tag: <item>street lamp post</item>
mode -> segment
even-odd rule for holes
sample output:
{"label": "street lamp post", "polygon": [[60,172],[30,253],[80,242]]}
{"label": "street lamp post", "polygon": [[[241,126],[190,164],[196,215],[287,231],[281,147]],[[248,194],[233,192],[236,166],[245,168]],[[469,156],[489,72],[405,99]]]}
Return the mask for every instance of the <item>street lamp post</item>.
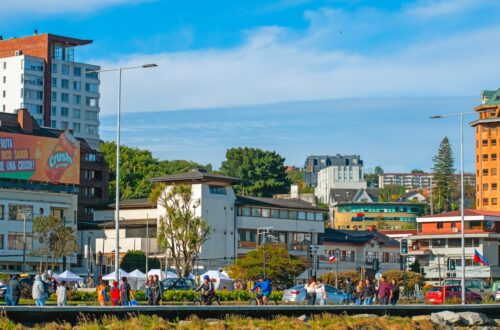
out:
{"label": "street lamp post", "polygon": [[463,119],[464,115],[475,114],[475,112],[462,112],[453,114],[437,115],[431,116],[430,119],[439,119],[447,117],[451,117],[460,116],[460,182],[461,194],[460,198],[461,222],[461,263],[462,267],[461,282],[461,292],[462,304],[465,304],[465,264],[465,231],[464,208],[464,147],[463,124]]}
{"label": "street lamp post", "polygon": [[22,268],[23,272],[25,272],[27,271],[26,258],[26,247],[27,249],[26,242],[26,215],[29,214],[33,214],[29,212],[25,213],[23,213],[23,251]]}
{"label": "street lamp post", "polygon": [[121,98],[122,90],[121,92],[122,78],[122,71],[127,70],[135,69],[150,68],[157,67],[157,64],[143,64],[145,65],[130,67],[122,67],[109,69],[88,71],[85,73],[95,73],[112,72],[119,71],[118,90],[117,119],[116,147],[116,174],[115,197],[115,220],[116,242],[115,265],[115,273],[116,281],[119,282],[119,236],[119,213],[120,201],[119,197],[120,181],[120,129],[121,107]]}
{"label": "street lamp post", "polygon": [[93,234],[93,232],[89,232],[87,235],[87,277],[90,277],[91,269],[91,257],[92,259],[91,252],[91,245],[90,247],[91,241],[91,237]]}
{"label": "street lamp post", "polygon": [[257,230],[257,242],[259,238],[259,235],[263,235],[263,244],[262,242],[263,250],[263,274],[265,277],[266,269],[266,258],[265,247],[266,239],[269,234],[269,231],[274,228],[272,227],[258,227]]}

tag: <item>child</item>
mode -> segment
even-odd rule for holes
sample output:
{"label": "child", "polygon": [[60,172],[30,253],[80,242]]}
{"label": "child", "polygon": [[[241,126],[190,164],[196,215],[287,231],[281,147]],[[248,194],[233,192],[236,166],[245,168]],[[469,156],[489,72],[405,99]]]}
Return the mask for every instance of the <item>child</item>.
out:
{"label": "child", "polygon": [[99,284],[96,289],[98,301],[100,306],[105,306],[107,298],[106,295],[106,286],[102,280],[101,280]]}
{"label": "child", "polygon": [[120,305],[120,291],[118,287],[118,283],[115,279],[115,281],[113,281],[113,285],[110,292],[111,294],[111,300],[112,306],[116,306]]}
{"label": "child", "polygon": [[57,302],[57,306],[66,306],[67,304],[66,285],[67,284],[63,281],[59,283],[56,290]]}

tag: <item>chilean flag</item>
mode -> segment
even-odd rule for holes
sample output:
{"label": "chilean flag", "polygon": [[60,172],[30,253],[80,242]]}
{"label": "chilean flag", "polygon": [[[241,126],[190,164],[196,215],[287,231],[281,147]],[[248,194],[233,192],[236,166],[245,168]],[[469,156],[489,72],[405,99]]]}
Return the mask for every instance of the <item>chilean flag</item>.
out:
{"label": "chilean flag", "polygon": [[490,266],[489,261],[483,256],[475,249],[473,258],[474,262],[480,263],[481,264],[485,266]]}
{"label": "chilean flag", "polygon": [[337,260],[336,256],[330,256],[328,260],[329,263],[333,263],[337,261]]}

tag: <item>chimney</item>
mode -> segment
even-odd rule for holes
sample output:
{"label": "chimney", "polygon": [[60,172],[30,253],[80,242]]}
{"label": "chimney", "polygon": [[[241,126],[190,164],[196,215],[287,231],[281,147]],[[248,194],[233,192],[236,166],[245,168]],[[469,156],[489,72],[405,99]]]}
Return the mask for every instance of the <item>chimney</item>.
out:
{"label": "chimney", "polygon": [[290,190],[290,198],[293,199],[299,199],[299,185],[297,184],[292,184]]}
{"label": "chimney", "polygon": [[28,110],[24,108],[22,108],[17,110],[17,120],[19,125],[24,133],[32,133],[33,131],[33,120]]}

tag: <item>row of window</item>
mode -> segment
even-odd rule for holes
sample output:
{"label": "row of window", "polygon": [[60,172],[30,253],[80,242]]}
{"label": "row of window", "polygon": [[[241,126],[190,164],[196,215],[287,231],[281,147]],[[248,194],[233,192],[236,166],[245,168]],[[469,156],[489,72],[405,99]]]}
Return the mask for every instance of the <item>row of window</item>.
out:
{"label": "row of window", "polygon": [[[496,176],[497,174],[497,168],[493,168],[489,169],[488,168],[484,168],[482,171],[482,174],[483,176],[487,176],[491,174],[492,176]],[[479,170],[477,170],[477,176],[481,175],[480,174]]]}
{"label": "row of window", "polygon": [[[85,97],[85,105],[89,107],[98,107],[98,98],[94,97]],[[66,93],[60,93],[60,101],[63,103],[70,103],[70,94]],[[73,97],[72,103],[78,105],[82,104],[82,96],[80,95],[76,95],[76,93]],[[56,102],[58,98],[58,93],[52,90],[51,95],[51,100],[52,102]],[[43,91],[42,93],[42,99],[43,97]]]}
{"label": "row of window", "polygon": [[[482,188],[482,190],[489,190],[489,186],[490,187],[488,183],[483,183]],[[491,186],[491,190],[497,190],[497,183],[492,183]],[[477,185],[477,191],[481,190],[480,189],[479,185]]]}
{"label": "row of window", "polygon": [[393,213],[397,212],[402,213],[412,213],[419,214],[423,208],[416,206],[398,206],[362,205],[342,205],[338,207],[338,212],[344,212],[377,213]]}
{"label": "row of window", "polygon": [[301,220],[316,221],[324,221],[326,218],[325,213],[321,212],[303,211],[276,209],[253,207],[238,207],[238,216],[255,217],[269,218],[282,219]]}
{"label": "row of window", "polygon": [[[66,130],[70,128],[70,123],[67,121],[60,121],[59,123],[59,127],[57,127],[57,121],[55,120],[51,120],[51,127],[54,128],[58,128],[62,130]],[[98,126],[96,125],[91,125],[85,124],[84,127],[84,133],[85,133],[89,135],[97,135],[98,133]],[[79,133],[82,131],[81,126],[83,126],[79,123],[72,123],[72,129],[74,133]]]}
{"label": "row of window", "polygon": [[[33,209],[33,205],[15,204],[8,204],[8,220],[15,221],[32,221],[34,212]],[[50,215],[64,220],[64,210],[60,208],[50,208]],[[5,206],[0,204],[0,220],[5,220]],[[45,209],[41,208],[36,212],[35,216],[40,216],[45,214]]]}
{"label": "row of window", "polygon": [[[442,238],[444,239],[432,239],[430,242],[433,248],[438,247],[461,247],[461,239],[459,238],[450,238],[446,239]],[[465,247],[479,247],[479,238],[465,238]],[[425,243],[424,242],[424,241],[419,242],[419,244]]]}
{"label": "row of window", "polygon": [[[99,84],[91,83],[85,83],[85,91],[87,92],[98,93],[99,91]],[[60,79],[60,85],[61,89],[70,89],[70,80],[68,79]],[[82,82],[80,81],[73,81],[72,88],[75,91],[81,91],[82,89]],[[53,88],[58,86],[58,79],[54,76],[51,81],[51,84]]]}
{"label": "row of window", "polygon": [[[488,154],[484,154],[482,155],[482,159],[483,161],[487,161],[491,160],[492,161],[496,161],[497,159],[497,155],[498,154],[494,153],[490,155]],[[477,162],[479,162],[479,155],[477,155],[476,158]]]}
{"label": "row of window", "polygon": [[[89,110],[90,111],[84,111],[84,116],[86,120],[92,120],[97,121],[98,119],[98,112]],[[62,117],[69,117],[69,108],[67,107],[60,107],[60,110],[59,115]],[[72,118],[75,119],[81,119],[81,110],[79,109],[72,109]],[[57,107],[55,106],[51,106],[51,116],[57,116]]]}
{"label": "row of window", "polygon": [[[59,65],[56,63],[52,63],[52,73],[58,73],[60,68],[60,73],[64,75],[70,75],[70,66],[66,64],[63,64]],[[82,76],[82,68],[80,67],[75,66],[74,68],[73,66],[73,76],[80,77]],[[85,72],[85,76],[88,78],[92,78],[97,79],[98,77],[98,73],[96,72]],[[87,71],[91,71],[93,70],[87,69],[85,70]]]}
{"label": "row of window", "polygon": [[[10,250],[23,250],[24,246],[24,236],[22,232],[10,232],[8,233],[7,248]],[[28,250],[32,250],[33,248],[33,236],[27,232],[26,237],[26,249]],[[0,234],[0,249],[5,249],[5,244],[4,240],[5,236],[4,234]]]}
{"label": "row of window", "polygon": [[[312,234],[303,232],[292,232],[274,231],[266,235],[266,243],[279,243],[286,244],[289,249],[295,251],[306,251],[309,245],[313,244],[312,239]],[[238,229],[238,237],[240,242],[248,242],[262,244],[264,239],[264,234],[257,235],[257,230],[253,229]]]}
{"label": "row of window", "polygon": [[[489,139],[483,139],[482,142],[482,146],[489,146],[487,145],[496,146],[497,144],[497,140],[495,139],[487,140]],[[476,141],[476,147],[479,147],[479,141]]]}
{"label": "row of window", "polygon": [[393,217],[352,217],[351,220],[352,222],[365,221],[375,221],[379,220],[386,221],[393,221],[412,222],[416,222],[416,218],[414,217],[397,217],[391,216]]}
{"label": "row of window", "polygon": [[[487,198],[483,198],[482,200],[482,204],[485,205],[490,205],[490,201],[491,201],[491,205],[498,205],[498,201],[497,198],[490,198],[492,199]],[[479,198],[478,200],[478,206],[479,204]]]}

